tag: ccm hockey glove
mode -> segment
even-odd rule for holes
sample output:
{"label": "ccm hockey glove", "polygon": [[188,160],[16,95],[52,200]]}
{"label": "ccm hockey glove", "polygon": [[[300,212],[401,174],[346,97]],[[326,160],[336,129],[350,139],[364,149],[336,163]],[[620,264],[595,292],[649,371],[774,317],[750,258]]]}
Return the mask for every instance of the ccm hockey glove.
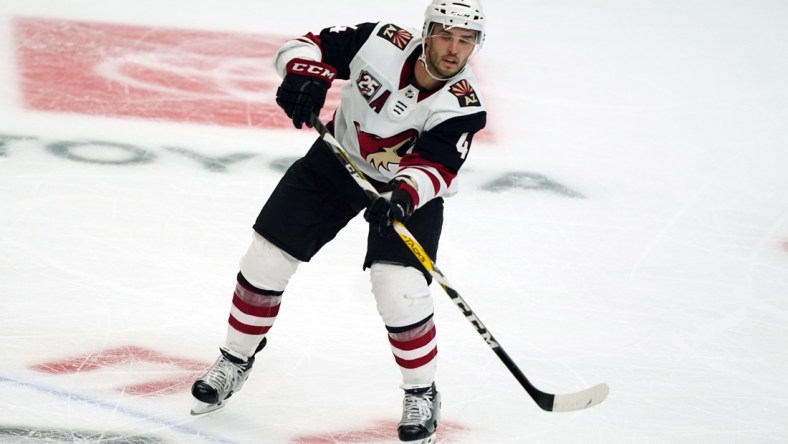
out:
{"label": "ccm hockey glove", "polygon": [[388,237],[394,234],[393,221],[405,222],[413,212],[414,202],[417,198],[416,190],[407,182],[395,179],[386,186],[389,191],[384,191],[381,196],[370,202],[364,214],[364,218],[375,228],[382,237]]}
{"label": "ccm hockey glove", "polygon": [[304,123],[311,128],[310,117],[311,113],[318,115],[325,102],[326,94],[336,74],[336,70],[329,65],[323,63],[300,58],[295,58],[286,64],[286,74],[276,94],[276,102],[292,120],[295,127],[300,129]]}

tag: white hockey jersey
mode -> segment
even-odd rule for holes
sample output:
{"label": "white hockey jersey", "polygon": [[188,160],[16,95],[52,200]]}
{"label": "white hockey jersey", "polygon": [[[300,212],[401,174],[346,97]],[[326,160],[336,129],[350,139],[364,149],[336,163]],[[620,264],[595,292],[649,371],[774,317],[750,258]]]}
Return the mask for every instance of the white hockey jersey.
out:
{"label": "white hockey jersey", "polygon": [[284,76],[287,62],[298,57],[323,62],[336,68],[338,78],[349,80],[341,90],[341,101],[333,120],[334,134],[361,171],[370,178],[385,183],[396,177],[409,177],[416,185],[418,196],[413,208],[418,208],[435,197],[448,196],[456,192],[456,177],[469,152],[474,134],[486,125],[486,112],[470,65],[437,90],[425,91],[418,88],[413,80],[413,67],[422,51],[422,40],[415,31],[384,23],[366,23],[351,27],[325,28],[318,36],[311,34],[286,42],[275,55],[274,64],[280,75]]}

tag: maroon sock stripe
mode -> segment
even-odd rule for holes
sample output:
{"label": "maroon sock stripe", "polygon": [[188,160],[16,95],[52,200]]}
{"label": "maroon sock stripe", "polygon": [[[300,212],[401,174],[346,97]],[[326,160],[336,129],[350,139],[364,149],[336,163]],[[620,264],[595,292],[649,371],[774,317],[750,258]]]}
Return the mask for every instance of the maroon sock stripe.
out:
{"label": "maroon sock stripe", "polygon": [[395,355],[395,359],[398,365],[406,369],[415,369],[426,365],[434,359],[437,354],[437,347],[435,347],[426,355],[422,357],[416,359],[408,360],[400,358]]}
{"label": "maroon sock stripe", "polygon": [[275,317],[278,315],[280,307],[279,301],[274,305],[262,306],[252,305],[242,300],[239,296],[237,290],[233,296],[232,303],[238,310],[247,315],[258,317]]}
{"label": "maroon sock stripe", "polygon": [[253,335],[261,335],[265,334],[269,331],[271,327],[270,325],[264,326],[249,325],[241,322],[231,315],[229,316],[228,322],[230,326],[244,334]]}
{"label": "maroon sock stripe", "polygon": [[392,346],[400,350],[409,351],[417,349],[426,345],[435,338],[436,334],[435,326],[434,325],[426,332],[421,336],[410,340],[402,341],[393,338],[391,334],[389,334],[389,341]]}

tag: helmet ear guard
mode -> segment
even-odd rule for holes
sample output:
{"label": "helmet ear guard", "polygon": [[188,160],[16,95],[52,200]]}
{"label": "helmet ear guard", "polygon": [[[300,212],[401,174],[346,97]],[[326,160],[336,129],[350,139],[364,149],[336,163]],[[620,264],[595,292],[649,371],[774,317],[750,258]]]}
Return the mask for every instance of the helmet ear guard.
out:
{"label": "helmet ear guard", "polygon": [[479,0],[432,0],[430,5],[426,8],[422,34],[424,38],[429,37],[433,24],[441,24],[448,28],[457,27],[477,31],[476,41],[478,48],[481,48],[484,42],[486,34],[485,30],[486,24],[486,18]]}

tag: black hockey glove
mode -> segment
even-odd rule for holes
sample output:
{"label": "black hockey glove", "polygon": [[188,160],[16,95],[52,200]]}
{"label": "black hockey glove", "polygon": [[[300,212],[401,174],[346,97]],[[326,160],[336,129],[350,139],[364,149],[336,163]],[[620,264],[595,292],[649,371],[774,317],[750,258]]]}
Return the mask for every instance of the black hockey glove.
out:
{"label": "black hockey glove", "polygon": [[326,94],[336,74],[336,70],[329,65],[323,63],[300,58],[295,58],[286,64],[286,74],[276,94],[276,102],[292,120],[295,127],[301,129],[304,122],[308,127],[312,127],[310,120],[311,113],[318,115],[325,102]]}
{"label": "black hockey glove", "polygon": [[413,202],[416,192],[412,186],[402,181],[396,180],[389,183],[386,188],[392,191],[384,191],[381,196],[370,202],[364,214],[364,218],[375,228],[382,237],[390,237],[395,233],[392,223],[394,221],[404,222],[409,218],[413,211]]}

